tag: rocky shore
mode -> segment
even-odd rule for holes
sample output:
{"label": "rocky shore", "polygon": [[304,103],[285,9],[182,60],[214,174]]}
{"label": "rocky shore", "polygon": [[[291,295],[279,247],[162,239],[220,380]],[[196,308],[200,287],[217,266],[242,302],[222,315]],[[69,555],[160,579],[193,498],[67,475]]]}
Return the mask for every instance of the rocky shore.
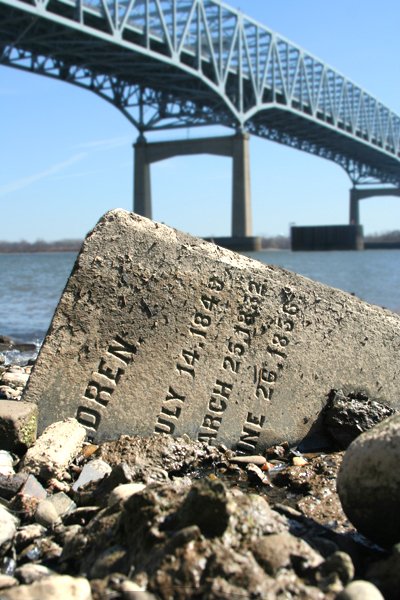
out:
{"label": "rocky shore", "polygon": [[[54,423],[36,440],[32,422],[38,409],[19,400],[32,366],[1,365],[0,370],[0,600],[73,599],[81,600],[138,599],[184,600],[189,599],[304,599],[373,600],[398,598],[400,582],[400,537],[376,543],[373,532],[368,540],[347,519],[336,491],[337,478],[345,449],[353,439],[359,440],[395,418],[392,410],[365,396],[347,397],[339,389],[332,394],[323,419],[332,446],[314,454],[302,454],[284,442],[270,448],[262,455],[242,456],[226,448],[162,434],[146,437],[123,437],[96,445],[85,442],[85,430],[74,418]],[[363,465],[356,482],[359,489],[368,478],[368,465]],[[377,506],[368,518],[378,524],[386,519]],[[394,463],[384,465],[385,473],[397,485]],[[398,425],[395,420],[394,430],[383,434],[398,436]],[[398,486],[392,501],[398,504]],[[379,487],[384,490],[385,482],[381,476]]]}

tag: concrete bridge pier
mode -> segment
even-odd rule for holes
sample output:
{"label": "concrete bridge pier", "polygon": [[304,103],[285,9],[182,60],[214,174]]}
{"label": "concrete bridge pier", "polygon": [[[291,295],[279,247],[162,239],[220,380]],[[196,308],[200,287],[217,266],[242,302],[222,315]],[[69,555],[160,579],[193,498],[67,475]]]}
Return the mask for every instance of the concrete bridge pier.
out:
{"label": "concrete bridge pier", "polygon": [[233,179],[232,196],[232,237],[252,237],[251,191],[250,176],[249,143],[249,135],[245,133],[239,132],[232,138],[232,143],[233,171],[232,175]]}
{"label": "concrete bridge pier", "polygon": [[248,250],[259,249],[261,245],[261,238],[252,236],[251,194],[250,183],[249,135],[243,132],[238,132],[232,136],[228,136],[159,142],[147,142],[144,136],[140,135],[134,146],[134,199],[133,208],[136,213],[152,219],[152,208],[150,164],[178,155],[209,154],[232,157],[232,237],[225,237],[213,238],[216,243],[232,249]]}
{"label": "concrete bridge pier", "polygon": [[361,188],[353,187],[350,191],[350,225],[360,225],[359,202],[364,199],[372,197],[393,196],[400,197],[400,187],[367,187]]}
{"label": "concrete bridge pier", "polygon": [[134,145],[134,205],[133,209],[136,214],[152,219],[151,181],[150,172],[150,164],[147,158],[147,142],[144,136],[142,134]]}
{"label": "concrete bridge pier", "polygon": [[350,191],[350,208],[349,225],[360,225],[359,197],[358,189],[354,187]]}

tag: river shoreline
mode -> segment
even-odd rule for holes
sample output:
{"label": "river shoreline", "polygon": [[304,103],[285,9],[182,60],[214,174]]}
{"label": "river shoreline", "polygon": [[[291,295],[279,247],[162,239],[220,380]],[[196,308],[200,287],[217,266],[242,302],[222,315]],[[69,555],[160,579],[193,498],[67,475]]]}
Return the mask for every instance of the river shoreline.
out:
{"label": "river shoreline", "polygon": [[[92,600],[131,599],[139,589],[141,600],[206,598],[214,600],[230,597],[259,600],[289,598],[334,600],[354,580],[370,580],[384,591],[389,600],[396,598],[390,571],[380,581],[376,574],[390,560],[390,552],[370,542],[356,531],[344,514],[336,490],[336,477],[344,454],[332,448],[312,454],[302,454],[284,442],[266,451],[264,457],[235,458],[235,452],[221,446],[214,447],[185,438],[175,439],[165,435],[156,435],[151,438],[123,437],[99,445],[85,444],[77,450],[76,456],[56,476],[42,475],[32,467],[29,475],[45,493],[47,512],[40,508],[43,496],[36,491],[28,499],[21,490],[11,497],[5,497],[0,478],[2,501],[18,518],[18,534],[0,547],[1,557],[7,568],[0,577],[0,595],[12,600],[21,592],[48,582],[66,590],[70,584],[87,586]],[[5,400],[4,379],[14,400],[19,401],[32,366],[24,366],[0,365],[0,392]],[[88,478],[85,486],[77,488],[76,481],[87,465],[95,464],[98,459],[107,467],[98,480]],[[137,485],[138,491],[108,508],[117,487]],[[60,517],[48,508],[61,493],[69,508]],[[23,453],[13,462],[17,478],[24,474]],[[27,535],[35,526],[36,530],[33,540]]]}

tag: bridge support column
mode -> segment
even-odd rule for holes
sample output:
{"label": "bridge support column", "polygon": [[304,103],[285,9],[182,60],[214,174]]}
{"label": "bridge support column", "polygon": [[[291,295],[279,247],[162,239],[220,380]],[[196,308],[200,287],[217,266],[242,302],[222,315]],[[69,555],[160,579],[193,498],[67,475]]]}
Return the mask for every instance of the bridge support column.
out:
{"label": "bridge support column", "polygon": [[156,142],[147,143],[143,135],[140,135],[134,147],[135,154],[134,163],[134,212],[152,219],[150,168],[151,164],[174,156],[200,154],[209,154],[232,157],[232,237],[218,238],[220,244],[233,249],[252,250],[261,249],[261,238],[252,236],[249,145],[249,135],[243,132],[239,132],[232,136]]}
{"label": "bridge support column", "polygon": [[141,135],[134,146],[134,197],[133,208],[134,212],[140,215],[152,219],[152,214],[151,188],[150,167],[150,161],[148,160],[147,153],[148,145],[145,138]]}
{"label": "bridge support column", "polygon": [[350,216],[349,221],[350,225],[360,225],[359,202],[359,194],[357,188],[352,188],[350,191]]}
{"label": "bridge support column", "polygon": [[232,237],[248,237],[252,235],[251,196],[250,177],[249,142],[249,135],[239,131],[232,139],[232,156],[233,160],[232,181]]}

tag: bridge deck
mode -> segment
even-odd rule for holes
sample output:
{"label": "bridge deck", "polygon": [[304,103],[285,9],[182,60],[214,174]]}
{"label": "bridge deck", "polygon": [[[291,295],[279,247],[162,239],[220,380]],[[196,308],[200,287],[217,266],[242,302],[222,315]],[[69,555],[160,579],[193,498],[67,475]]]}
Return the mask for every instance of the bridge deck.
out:
{"label": "bridge deck", "polygon": [[[256,135],[283,143],[337,162],[346,170],[355,182],[371,177],[386,183],[400,184],[400,118],[360,88],[314,57],[274,33],[215,0],[0,0],[0,63],[58,78],[89,89],[111,102],[142,130],[166,127],[208,124],[220,124],[235,128],[241,127]],[[146,120],[143,107],[151,114]]]}

